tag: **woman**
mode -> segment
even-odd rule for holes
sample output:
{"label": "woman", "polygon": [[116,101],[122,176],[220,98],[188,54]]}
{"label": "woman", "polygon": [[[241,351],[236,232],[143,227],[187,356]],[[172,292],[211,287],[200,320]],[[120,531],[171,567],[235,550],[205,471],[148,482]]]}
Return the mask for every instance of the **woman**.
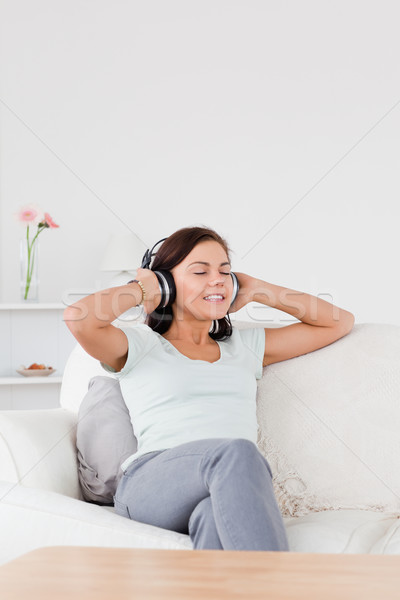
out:
{"label": "woman", "polygon": [[[186,227],[169,236],[159,249],[150,269],[138,268],[135,282],[91,294],[66,309],[64,316],[70,330],[85,350],[100,361],[106,371],[115,373],[130,414],[139,449],[120,466],[123,471],[114,499],[116,513],[138,521],[190,535],[194,549],[254,550],[288,551],[289,547],[282,517],[274,495],[270,465],[257,448],[256,392],[263,366],[306,353],[330,344],[350,331],[354,322],[353,314],[310,295],[270,284],[242,273],[236,273],[240,287],[232,306],[233,282],[230,272],[231,263],[228,245],[218,233],[208,227]],[[228,316],[251,301],[257,301],[287,312],[302,321],[283,328],[250,328],[240,330],[232,326]],[[176,298],[171,307],[156,310],[162,299],[155,270],[171,271],[176,287]],[[146,321],[131,327],[117,328],[110,324],[118,316],[143,302]],[[301,298],[291,302],[292,294]]]}

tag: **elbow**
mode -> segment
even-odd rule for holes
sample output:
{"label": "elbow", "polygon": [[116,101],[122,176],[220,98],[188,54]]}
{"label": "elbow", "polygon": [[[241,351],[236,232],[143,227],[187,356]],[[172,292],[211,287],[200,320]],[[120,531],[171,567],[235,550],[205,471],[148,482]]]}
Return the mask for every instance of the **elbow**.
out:
{"label": "elbow", "polygon": [[79,323],[75,320],[76,314],[71,309],[71,307],[67,307],[63,312],[63,320],[65,324],[70,331],[73,335],[77,328],[77,323]]}
{"label": "elbow", "polygon": [[73,334],[78,331],[82,330],[85,322],[85,317],[87,317],[87,312],[81,306],[69,305],[63,312],[63,319],[65,323],[68,328]]}
{"label": "elbow", "polygon": [[339,324],[340,329],[344,332],[344,335],[350,332],[353,328],[355,321],[355,316],[350,312],[346,311],[345,315],[340,317]]}

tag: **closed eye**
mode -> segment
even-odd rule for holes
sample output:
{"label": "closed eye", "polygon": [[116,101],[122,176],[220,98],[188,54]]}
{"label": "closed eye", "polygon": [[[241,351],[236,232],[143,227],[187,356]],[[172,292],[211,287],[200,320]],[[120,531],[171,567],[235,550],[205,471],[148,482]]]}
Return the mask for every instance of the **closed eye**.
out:
{"label": "closed eye", "polygon": [[[205,274],[205,272],[200,272],[202,273],[193,273],[199,275]],[[221,274],[228,275],[231,273],[223,273],[223,272]]]}

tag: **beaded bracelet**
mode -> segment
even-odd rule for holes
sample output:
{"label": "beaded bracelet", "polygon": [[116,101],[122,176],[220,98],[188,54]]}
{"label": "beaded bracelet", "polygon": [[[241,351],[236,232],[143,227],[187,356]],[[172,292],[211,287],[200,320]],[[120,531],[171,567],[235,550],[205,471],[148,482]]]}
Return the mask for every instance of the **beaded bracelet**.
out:
{"label": "beaded bracelet", "polygon": [[127,283],[129,284],[133,282],[137,282],[140,287],[141,287],[142,291],[142,297],[141,302],[136,306],[138,306],[142,305],[144,300],[145,300],[146,294],[144,287],[141,281],[134,279],[135,280],[131,280]]}

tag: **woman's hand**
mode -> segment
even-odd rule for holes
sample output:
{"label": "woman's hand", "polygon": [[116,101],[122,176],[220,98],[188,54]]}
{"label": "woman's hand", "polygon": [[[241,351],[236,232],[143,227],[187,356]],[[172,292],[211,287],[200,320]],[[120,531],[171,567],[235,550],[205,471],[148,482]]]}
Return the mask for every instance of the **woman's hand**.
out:
{"label": "woman's hand", "polygon": [[234,303],[230,306],[229,313],[232,313],[236,312],[248,304],[249,302],[253,301],[253,295],[256,288],[257,283],[257,279],[247,274],[234,271],[234,272],[238,279],[239,283],[239,288],[237,296]]}
{"label": "woman's hand", "polygon": [[146,293],[146,297],[143,303],[143,307],[147,315],[151,314],[156,308],[160,305],[162,297],[157,276],[151,269],[143,268],[137,268],[137,273],[135,278],[142,282],[144,288]]}

